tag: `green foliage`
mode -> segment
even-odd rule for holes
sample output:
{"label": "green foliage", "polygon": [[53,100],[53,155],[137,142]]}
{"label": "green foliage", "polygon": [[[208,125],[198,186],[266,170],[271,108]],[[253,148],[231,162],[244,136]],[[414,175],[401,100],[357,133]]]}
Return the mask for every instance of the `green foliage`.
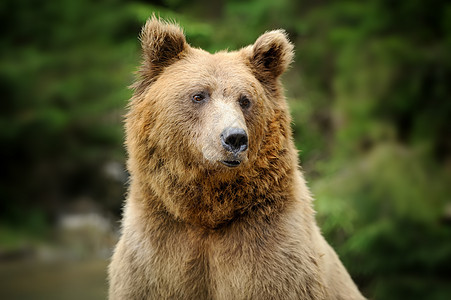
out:
{"label": "green foliage", "polygon": [[[3,28],[11,28],[2,36],[0,81],[3,101],[0,116],[2,150],[7,160],[4,166],[9,181],[16,184],[2,186],[0,197],[9,201],[2,201],[1,214],[14,222],[21,223],[28,217],[27,211],[20,212],[26,204],[37,207],[44,206],[53,212],[61,208],[67,198],[76,197],[93,187],[89,184],[98,175],[101,163],[114,158],[123,160],[121,120],[125,100],[131,95],[125,88],[131,80],[129,73],[136,61],[137,53],[136,43],[123,32],[122,26],[133,26],[138,31],[140,24],[127,12],[119,14],[112,10],[104,10],[105,6],[120,8],[119,3],[113,1],[92,5],[85,0],[76,4],[72,1],[46,2],[41,5],[28,1],[9,1],[3,4],[1,15]],[[84,184],[73,190],[68,186],[76,178],[85,177]]]}
{"label": "green foliage", "polygon": [[377,0],[319,1],[269,0],[195,1],[161,0],[153,4],[117,0],[37,2],[22,0],[0,2],[0,22],[4,30],[0,42],[0,130],[5,178],[0,185],[0,217],[7,226],[0,228],[0,243],[15,244],[11,228],[26,228],[17,236],[36,235],[30,228],[46,231],[48,219],[68,203],[80,197],[91,197],[104,209],[118,213],[124,191],[122,183],[112,181],[103,172],[106,163],[114,161],[124,164],[122,117],[130,92],[126,87],[134,81],[132,74],[139,62],[139,45],[137,38],[141,26],[152,13],[177,21],[185,28],[188,42],[213,52],[224,49],[237,49],[252,43],[264,31],[284,27],[296,46],[296,59],[290,71],[283,77],[293,118],[293,131],[303,166],[315,196],[319,223],[329,242],[336,248],[352,276],[371,299],[450,299],[451,245],[450,211],[451,179],[451,55],[451,5],[444,1],[397,1]]}

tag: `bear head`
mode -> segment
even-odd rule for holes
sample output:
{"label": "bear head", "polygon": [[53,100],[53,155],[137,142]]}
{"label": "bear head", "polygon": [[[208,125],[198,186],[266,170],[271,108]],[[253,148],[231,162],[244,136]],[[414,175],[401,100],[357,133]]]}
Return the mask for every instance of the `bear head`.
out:
{"label": "bear head", "polygon": [[126,143],[129,154],[128,167],[134,181],[145,187],[148,194],[163,200],[158,202],[175,217],[191,222],[200,223],[209,227],[214,227],[258,204],[259,195],[263,195],[297,166],[297,156],[292,142],[289,115],[279,78],[292,62],[293,47],[282,30],[270,31],[259,37],[254,44],[234,52],[220,52],[213,54],[192,47],[187,43],[182,29],[176,25],[151,17],[142,29],[141,38],[143,58],[126,119]]}

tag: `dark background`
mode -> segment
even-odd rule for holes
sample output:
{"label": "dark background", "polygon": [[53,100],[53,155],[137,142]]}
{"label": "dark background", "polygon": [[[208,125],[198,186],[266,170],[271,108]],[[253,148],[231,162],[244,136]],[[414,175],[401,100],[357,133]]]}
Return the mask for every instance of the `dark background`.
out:
{"label": "dark background", "polygon": [[293,119],[293,130],[302,166],[316,199],[317,220],[326,238],[336,250],[364,294],[372,299],[451,299],[451,4],[440,0],[298,1],[291,0],[229,1],[198,1],[162,0],[153,2],[108,0],[96,1],[43,1],[8,0],[0,2],[0,118],[1,165],[0,196],[0,299],[101,299],[106,297],[106,264],[117,237],[118,223],[127,183],[122,121],[135,71],[140,59],[138,36],[141,26],[152,13],[177,21],[184,27],[189,44],[213,52],[223,49],[235,50],[252,43],[266,30],[285,28],[296,48],[295,62],[283,78]]}

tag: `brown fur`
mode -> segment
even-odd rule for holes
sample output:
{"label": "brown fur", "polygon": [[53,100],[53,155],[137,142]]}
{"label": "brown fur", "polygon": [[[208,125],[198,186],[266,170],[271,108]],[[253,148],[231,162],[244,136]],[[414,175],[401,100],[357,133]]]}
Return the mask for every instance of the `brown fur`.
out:
{"label": "brown fur", "polygon": [[[324,240],[315,222],[311,197],[298,166],[297,154],[292,139],[290,120],[279,77],[289,65],[293,56],[292,47],[282,30],[264,33],[253,45],[236,52],[211,54],[188,46],[182,31],[178,26],[161,21],[153,17],[146,23],[141,36],[144,58],[126,120],[126,143],[129,155],[128,166],[131,176],[131,184],[124,212],[122,235],[114,254],[109,271],[110,286],[109,297],[113,299],[363,299],[335,253]],[[243,127],[249,138],[248,150],[238,154],[242,164],[235,168],[226,167],[218,161],[230,159],[230,154],[222,148],[218,137],[223,128],[232,124]],[[209,96],[205,103],[195,103],[190,99],[194,94],[203,91]],[[250,99],[252,105],[246,109],[240,107],[237,100],[244,95]]]}

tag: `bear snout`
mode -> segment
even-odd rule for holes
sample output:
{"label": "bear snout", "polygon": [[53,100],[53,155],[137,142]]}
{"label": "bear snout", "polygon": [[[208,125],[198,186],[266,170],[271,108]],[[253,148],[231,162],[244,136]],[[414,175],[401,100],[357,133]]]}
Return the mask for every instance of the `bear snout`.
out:
{"label": "bear snout", "polygon": [[248,146],[248,137],[245,131],[241,128],[232,127],[228,127],[220,134],[220,138],[223,148],[227,151],[232,153],[236,155],[247,150]]}

